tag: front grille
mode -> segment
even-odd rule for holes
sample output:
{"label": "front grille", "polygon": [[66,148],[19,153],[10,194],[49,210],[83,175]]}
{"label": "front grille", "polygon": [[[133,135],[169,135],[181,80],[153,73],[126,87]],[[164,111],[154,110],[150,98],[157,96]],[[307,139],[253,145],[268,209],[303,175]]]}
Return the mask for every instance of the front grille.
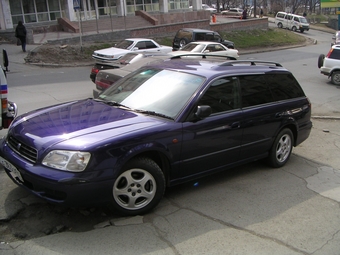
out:
{"label": "front grille", "polygon": [[20,142],[20,141],[12,136],[9,136],[7,140],[8,144],[12,150],[13,150],[22,157],[33,163],[36,163],[37,159],[37,154],[38,154],[36,149],[25,144]]}

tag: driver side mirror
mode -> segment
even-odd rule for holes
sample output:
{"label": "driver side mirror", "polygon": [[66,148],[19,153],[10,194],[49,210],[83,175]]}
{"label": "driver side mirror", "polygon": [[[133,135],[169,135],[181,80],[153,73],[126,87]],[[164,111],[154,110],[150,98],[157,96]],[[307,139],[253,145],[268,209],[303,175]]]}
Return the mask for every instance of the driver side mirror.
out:
{"label": "driver side mirror", "polygon": [[211,107],[207,105],[201,105],[197,107],[197,111],[195,113],[195,117],[199,119],[203,119],[211,115],[212,111]]}

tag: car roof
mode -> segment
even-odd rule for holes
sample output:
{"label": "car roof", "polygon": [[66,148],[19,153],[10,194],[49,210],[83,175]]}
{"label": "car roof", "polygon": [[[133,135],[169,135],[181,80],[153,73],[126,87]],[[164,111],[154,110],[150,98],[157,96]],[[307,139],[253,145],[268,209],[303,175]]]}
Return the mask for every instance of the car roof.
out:
{"label": "car roof", "polygon": [[207,32],[210,33],[208,32],[213,33],[217,33],[217,32],[210,30],[203,29],[191,28],[183,28],[179,30],[193,31],[194,32]]}
{"label": "car roof", "polygon": [[152,39],[146,38],[127,38],[123,40],[136,41],[146,41],[144,40],[152,41]]}
{"label": "car roof", "polygon": [[223,47],[223,44],[217,42],[209,41],[193,41],[195,42],[191,42],[185,45],[194,44],[201,44],[205,45],[214,44],[222,45]]}
{"label": "car roof", "polygon": [[[218,56],[197,54],[199,56],[205,56],[205,58],[181,58],[181,56],[176,57],[160,62],[153,64],[147,66],[161,69],[178,71],[206,77],[207,79],[223,75],[253,74],[264,73],[276,71],[285,72],[290,72],[280,64],[275,62],[264,61],[258,60],[254,61],[248,60],[231,60],[221,61],[222,57],[218,60]],[[194,56],[191,53],[190,56]]]}

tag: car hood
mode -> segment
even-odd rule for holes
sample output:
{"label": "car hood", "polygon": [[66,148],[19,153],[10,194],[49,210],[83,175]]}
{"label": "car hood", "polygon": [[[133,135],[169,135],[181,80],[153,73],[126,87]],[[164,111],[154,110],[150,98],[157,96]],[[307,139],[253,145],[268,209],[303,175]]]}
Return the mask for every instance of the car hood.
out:
{"label": "car hood", "polygon": [[35,148],[41,153],[52,145],[59,144],[59,146],[66,146],[66,149],[84,150],[90,146],[94,146],[104,140],[108,140],[113,137],[118,137],[154,126],[160,125],[166,123],[160,119],[147,116],[108,105],[104,102],[87,99],[88,100],[76,101],[45,108],[30,112],[16,118],[9,130],[8,134],[18,140],[22,143]]}
{"label": "car hood", "polygon": [[108,56],[117,55],[117,56],[124,55],[127,53],[131,52],[130,50],[122,49],[114,47],[110,47],[112,48],[108,48],[95,51],[93,52],[96,54]]}

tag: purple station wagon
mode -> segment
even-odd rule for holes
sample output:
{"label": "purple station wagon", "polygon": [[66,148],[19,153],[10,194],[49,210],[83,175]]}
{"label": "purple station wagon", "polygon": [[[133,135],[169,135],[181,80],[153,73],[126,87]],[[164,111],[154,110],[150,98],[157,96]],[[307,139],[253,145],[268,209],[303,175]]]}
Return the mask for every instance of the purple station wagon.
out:
{"label": "purple station wagon", "polygon": [[14,120],[6,136],[0,142],[0,162],[4,167],[8,175],[15,183],[47,201],[70,206],[79,206],[103,204],[109,205],[118,213],[126,215],[134,215],[146,213],[155,207],[161,200],[166,187],[177,184],[245,163],[265,158],[272,167],[281,167],[288,161],[293,147],[307,139],[312,128],[311,117],[311,104],[293,75],[279,64],[265,61],[225,61],[182,57],[143,67],[121,79],[94,99],[87,99],[65,103],[40,109],[21,115]]}

